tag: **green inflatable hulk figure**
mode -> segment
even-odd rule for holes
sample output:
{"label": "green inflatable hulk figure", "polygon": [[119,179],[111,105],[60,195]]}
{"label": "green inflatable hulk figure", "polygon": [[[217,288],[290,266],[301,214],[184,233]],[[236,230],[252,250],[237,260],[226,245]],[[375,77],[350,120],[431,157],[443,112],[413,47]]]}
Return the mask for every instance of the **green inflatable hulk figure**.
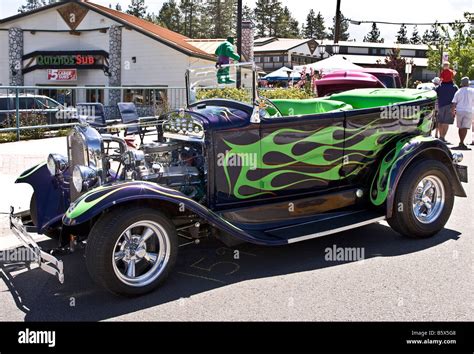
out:
{"label": "green inflatable hulk figure", "polygon": [[232,37],[228,37],[226,41],[218,46],[214,54],[219,58],[216,64],[216,68],[218,68],[217,75],[217,80],[219,84],[230,84],[236,82],[230,78],[230,67],[227,66],[223,68],[222,65],[226,65],[230,64],[230,59],[236,60],[236,61],[240,60],[240,56],[234,52],[234,45],[233,47],[234,40]]}

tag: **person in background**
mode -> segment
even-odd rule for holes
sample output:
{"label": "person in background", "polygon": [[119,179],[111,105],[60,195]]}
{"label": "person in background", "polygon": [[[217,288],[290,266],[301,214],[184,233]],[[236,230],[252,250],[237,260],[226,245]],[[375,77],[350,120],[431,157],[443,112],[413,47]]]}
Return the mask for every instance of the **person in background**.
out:
{"label": "person in background", "polygon": [[443,64],[443,69],[440,74],[440,78],[443,84],[444,83],[453,83],[454,77],[456,73],[456,72],[451,69],[450,68],[450,63],[447,61],[446,60]]}
{"label": "person in background", "polygon": [[469,88],[469,81],[470,81],[468,77],[462,77],[461,82],[460,89],[457,91],[452,100],[451,111],[453,117],[456,116],[457,126],[459,130],[459,135],[460,141],[459,145],[456,149],[463,150],[472,150],[464,144],[464,140],[466,136],[469,129],[471,129],[473,116],[474,96],[474,88]]}
{"label": "person in background", "polygon": [[445,139],[449,126],[454,123],[454,117],[451,112],[451,104],[454,96],[458,89],[456,85],[453,84],[453,82],[442,82],[436,89],[437,94],[438,98],[438,116],[437,123],[438,121],[439,139],[447,144],[451,144]]}
{"label": "person in background", "polygon": [[[433,82],[434,88],[433,88],[435,91],[440,84],[441,82],[441,79],[438,77],[436,77],[432,79],[432,84]],[[435,137],[438,138],[439,136],[439,129],[438,122],[436,122],[435,125]],[[438,102],[436,102],[435,113],[436,111],[436,116],[438,116]]]}

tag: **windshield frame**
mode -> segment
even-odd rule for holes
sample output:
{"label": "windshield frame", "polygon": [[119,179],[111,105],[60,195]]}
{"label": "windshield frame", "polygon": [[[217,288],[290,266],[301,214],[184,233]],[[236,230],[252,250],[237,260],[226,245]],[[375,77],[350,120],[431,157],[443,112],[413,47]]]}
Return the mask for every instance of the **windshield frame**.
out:
{"label": "windshield frame", "polygon": [[[228,67],[237,69],[241,67],[245,67],[252,71],[252,89],[251,87],[252,95],[250,105],[254,106],[258,98],[257,85],[257,70],[256,66],[254,62],[244,62],[240,63],[236,63],[223,65],[220,67],[224,68]],[[191,72],[195,71],[206,70],[216,70],[216,65],[212,66],[206,66],[191,68],[187,68],[185,75],[186,99],[186,106],[187,108],[201,101],[199,100],[192,101],[191,97],[192,97],[191,93],[192,89],[190,79],[191,81]]]}

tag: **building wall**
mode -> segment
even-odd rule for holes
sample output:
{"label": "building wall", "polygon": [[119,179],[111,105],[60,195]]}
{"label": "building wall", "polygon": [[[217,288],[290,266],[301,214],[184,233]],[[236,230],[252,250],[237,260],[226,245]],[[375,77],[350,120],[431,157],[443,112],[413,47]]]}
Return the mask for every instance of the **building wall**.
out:
{"label": "building wall", "polygon": [[5,86],[9,84],[9,76],[8,53],[8,31],[0,31],[0,85],[1,85]]}

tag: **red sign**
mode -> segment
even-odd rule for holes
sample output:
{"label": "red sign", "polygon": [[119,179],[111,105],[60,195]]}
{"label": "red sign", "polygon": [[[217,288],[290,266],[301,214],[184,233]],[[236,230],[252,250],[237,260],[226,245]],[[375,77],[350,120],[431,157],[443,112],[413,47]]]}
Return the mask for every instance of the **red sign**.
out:
{"label": "red sign", "polygon": [[48,69],[47,73],[48,79],[48,81],[77,81],[77,70],[75,69]]}

